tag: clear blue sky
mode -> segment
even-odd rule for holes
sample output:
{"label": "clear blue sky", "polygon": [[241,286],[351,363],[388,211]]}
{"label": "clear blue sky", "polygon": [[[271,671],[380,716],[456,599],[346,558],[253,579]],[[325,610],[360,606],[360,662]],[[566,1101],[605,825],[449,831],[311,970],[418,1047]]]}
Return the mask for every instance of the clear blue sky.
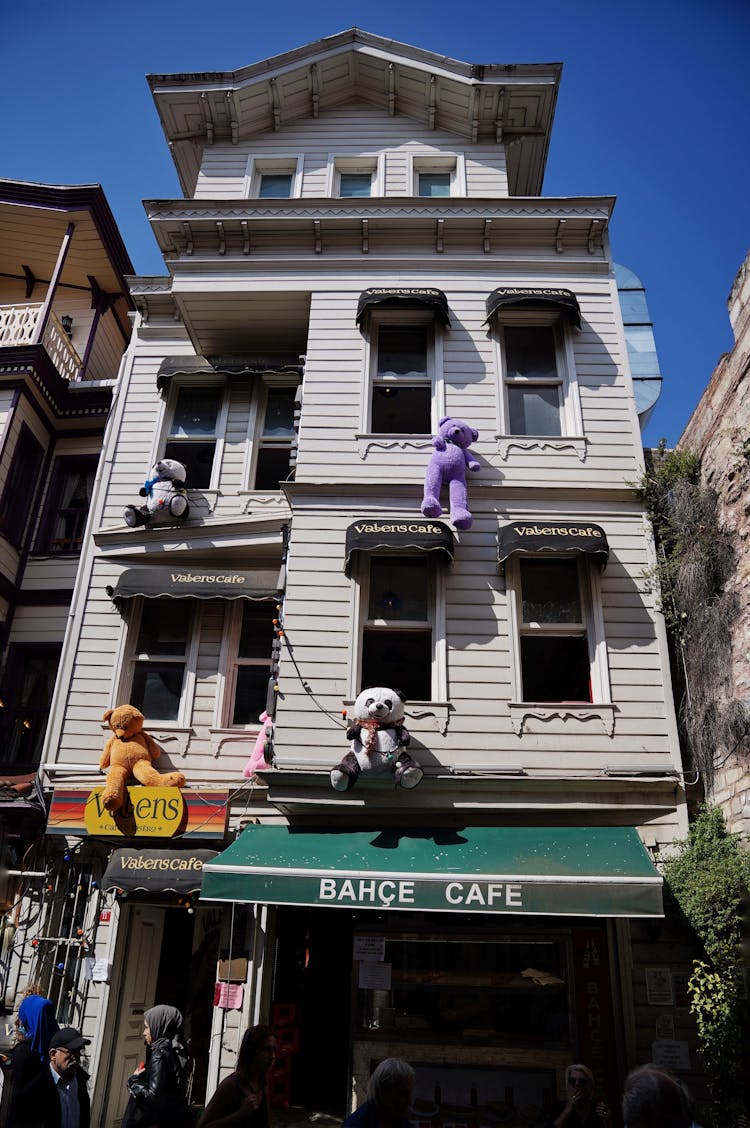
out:
{"label": "clear blue sky", "polygon": [[503,0],[377,0],[263,2],[259,0],[105,3],[82,0],[28,4],[0,0],[3,127],[0,176],[53,183],[102,183],[138,274],[165,273],[140,200],[178,197],[179,187],[144,74],[238,68],[352,26],[472,63],[563,62],[564,68],[544,189],[548,195],[617,195],[611,234],[615,258],[635,271],[646,285],[665,387],[645,439],[676,441],[718,359],[733,344],[725,300],[750,243],[750,142],[748,131],[750,4],[745,0]]}

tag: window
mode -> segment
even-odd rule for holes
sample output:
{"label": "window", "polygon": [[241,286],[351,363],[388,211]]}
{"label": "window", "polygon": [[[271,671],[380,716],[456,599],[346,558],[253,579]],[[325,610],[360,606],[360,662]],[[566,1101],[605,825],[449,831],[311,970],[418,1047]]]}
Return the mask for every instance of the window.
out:
{"label": "window", "polygon": [[466,196],[465,162],[463,154],[410,155],[410,178],[412,194],[421,197],[437,197]]}
{"label": "window", "polygon": [[528,702],[593,702],[592,667],[594,655],[587,623],[587,602],[582,583],[582,571],[586,566],[582,561],[570,559],[540,560],[520,557],[515,562],[519,643],[520,700]]}
{"label": "window", "polygon": [[230,651],[236,654],[228,672],[226,696],[226,723],[231,726],[244,726],[257,727],[260,713],[265,711],[272,668],[272,647],[274,639],[273,621],[276,614],[276,604],[272,602],[243,601],[235,603],[229,610],[230,620]]}
{"label": "window", "polygon": [[252,157],[248,160],[245,182],[246,196],[253,198],[267,199],[276,198],[293,198],[301,196],[301,186],[303,158],[299,155]]}
{"label": "window", "polygon": [[69,554],[80,553],[90,505],[97,464],[97,455],[78,458],[64,456],[56,459],[50,482],[48,497],[35,548],[36,552]]}
{"label": "window", "polygon": [[326,182],[326,195],[343,198],[357,198],[383,195],[383,183],[385,164],[384,153],[379,155],[328,155]]}
{"label": "window", "polygon": [[59,662],[61,646],[52,646],[43,648],[21,644],[10,647],[2,694],[3,707],[0,716],[0,763],[34,765],[38,763],[41,755]]}
{"label": "window", "polygon": [[259,440],[253,489],[278,492],[279,483],[289,479],[291,468],[291,458],[296,437],[295,424],[295,403],[297,387],[268,386],[262,431]]}
{"label": "window", "polygon": [[177,387],[163,457],[175,459],[186,466],[186,484],[189,489],[204,489],[212,486],[214,478],[214,468],[218,461],[216,457],[220,434],[223,430],[224,413],[223,408],[224,390],[221,385],[195,386],[186,384]]}
{"label": "window", "polygon": [[520,445],[524,445],[524,439],[566,442],[572,442],[584,434],[574,367],[572,347],[564,322],[557,315],[544,311],[507,311],[496,315],[498,362],[502,377],[500,401],[500,431],[502,435],[517,437]]}
{"label": "window", "polygon": [[22,424],[12,459],[5,486],[0,501],[0,530],[15,547],[21,546],[30,515],[33,511],[36,492],[44,455],[43,449],[27,426]]}
{"label": "window", "polygon": [[349,173],[341,172],[339,182],[339,196],[344,198],[367,197],[371,196],[372,178],[372,173],[359,173],[353,172]]}
{"label": "window", "polygon": [[434,330],[432,320],[422,321],[415,314],[408,320],[380,321],[377,315],[373,315],[371,333],[376,345],[372,350],[372,382],[369,431],[374,434],[430,434],[433,429],[432,401],[433,397],[432,379]]}
{"label": "window", "polygon": [[260,182],[258,194],[259,198],[287,198],[291,196],[292,184],[292,173],[263,173],[260,177]]}
{"label": "window", "polygon": [[191,634],[193,603],[189,600],[159,598],[143,600],[132,662],[132,686],[128,700],[150,720],[175,721],[180,720],[180,706],[185,685],[185,678],[188,661],[188,645]]}
{"label": "window", "polygon": [[451,195],[451,174],[448,172],[426,172],[422,173],[418,173],[418,195],[421,197],[447,197]]}
{"label": "window", "polygon": [[367,591],[363,592],[365,613],[362,635],[360,690],[369,685],[390,685],[402,691],[408,700],[428,701],[432,699],[433,638],[432,607],[434,601],[431,571],[428,560],[422,557],[372,556],[369,560]]}

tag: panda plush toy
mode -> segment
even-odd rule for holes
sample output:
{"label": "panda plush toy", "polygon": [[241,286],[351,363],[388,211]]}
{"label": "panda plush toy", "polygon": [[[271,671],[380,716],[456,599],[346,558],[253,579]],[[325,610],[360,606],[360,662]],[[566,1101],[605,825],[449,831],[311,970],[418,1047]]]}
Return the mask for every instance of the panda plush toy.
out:
{"label": "panda plush toy", "polygon": [[352,742],[351,749],[330,774],[332,787],[338,791],[347,791],[353,787],[362,772],[378,776],[392,776],[396,785],[408,789],[417,786],[424,774],[422,769],[406,750],[411,738],[403,723],[405,699],[397,690],[384,687],[373,687],[361,691],[353,706],[353,719],[346,732],[346,738]]}
{"label": "panda plush toy", "polygon": [[139,490],[140,496],[146,498],[146,503],[139,507],[132,505],[127,506],[123,512],[125,523],[132,528],[154,523],[165,523],[177,520],[185,520],[189,513],[189,503],[185,489],[186,467],[174,459],[165,458],[160,460],[153,466],[150,477]]}

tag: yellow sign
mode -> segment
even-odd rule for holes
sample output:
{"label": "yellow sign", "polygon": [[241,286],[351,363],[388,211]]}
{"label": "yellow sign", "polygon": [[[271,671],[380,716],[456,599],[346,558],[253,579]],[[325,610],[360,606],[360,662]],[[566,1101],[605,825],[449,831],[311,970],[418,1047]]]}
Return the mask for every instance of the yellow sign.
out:
{"label": "yellow sign", "polygon": [[175,787],[157,787],[131,786],[126,789],[126,799],[122,808],[113,815],[103,806],[101,800],[103,788],[96,788],[90,794],[86,802],[84,820],[86,829],[90,835],[97,836],[139,838],[171,838],[183,828],[186,816],[185,803],[181,790]]}

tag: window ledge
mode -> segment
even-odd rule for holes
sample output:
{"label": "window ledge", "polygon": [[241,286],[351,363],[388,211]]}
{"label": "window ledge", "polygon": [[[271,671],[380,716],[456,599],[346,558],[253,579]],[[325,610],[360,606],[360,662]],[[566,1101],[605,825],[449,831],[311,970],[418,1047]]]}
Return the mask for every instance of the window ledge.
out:
{"label": "window ledge", "polygon": [[365,460],[373,449],[384,451],[399,449],[427,450],[432,448],[432,438],[428,435],[419,434],[409,435],[356,433],[355,437],[357,441],[360,459]]}
{"label": "window ledge", "polygon": [[531,718],[547,723],[556,719],[566,723],[570,721],[585,723],[592,719],[598,719],[606,735],[612,737],[614,733],[614,722],[615,706],[610,703],[543,703],[509,702],[508,707],[514,732],[518,735],[522,735],[527,720]]}
{"label": "window ledge", "polygon": [[[426,732],[438,732],[442,735],[446,735],[452,706],[447,702],[415,702],[407,701],[405,709],[404,721],[407,728],[411,733]],[[349,714],[354,706],[354,698],[343,702]],[[351,720],[350,715],[346,720]]]}
{"label": "window ledge", "polygon": [[497,434],[495,437],[498,443],[498,450],[502,459],[507,460],[510,449],[514,447],[526,451],[537,449],[542,450],[547,449],[562,452],[566,450],[572,451],[581,462],[585,462],[587,450],[587,439],[582,436],[529,436]]}
{"label": "window ledge", "polygon": [[[176,753],[184,757],[187,753],[190,739],[194,732],[193,728],[174,726],[168,723],[159,725],[158,722],[150,722],[146,719],[144,728],[163,749],[171,756]],[[108,732],[110,726],[103,726]]]}

